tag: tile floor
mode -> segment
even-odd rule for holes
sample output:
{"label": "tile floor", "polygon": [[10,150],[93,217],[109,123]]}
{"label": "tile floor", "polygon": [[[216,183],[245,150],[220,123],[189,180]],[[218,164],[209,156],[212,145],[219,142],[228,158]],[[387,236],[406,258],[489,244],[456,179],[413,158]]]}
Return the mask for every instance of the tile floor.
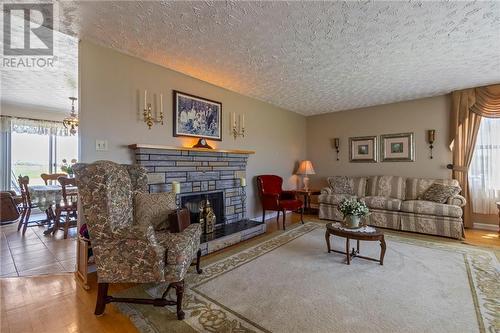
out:
{"label": "tile floor", "polygon": [[71,272],[75,271],[76,259],[76,228],[71,228],[67,239],[63,239],[63,231],[59,231],[54,235],[44,235],[43,233],[46,227],[40,226],[29,227],[23,237],[21,231],[17,232],[17,222],[12,224],[0,226],[0,277],[35,276],[33,275],[55,274],[65,272]]}

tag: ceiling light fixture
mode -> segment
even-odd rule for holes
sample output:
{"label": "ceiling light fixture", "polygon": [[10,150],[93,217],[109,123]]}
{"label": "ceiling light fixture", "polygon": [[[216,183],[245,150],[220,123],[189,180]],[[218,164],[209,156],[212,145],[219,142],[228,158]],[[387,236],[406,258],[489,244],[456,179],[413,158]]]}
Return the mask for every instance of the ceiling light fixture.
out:
{"label": "ceiling light fixture", "polygon": [[74,135],[76,134],[79,123],[78,117],[76,113],[74,104],[77,99],[76,97],[69,97],[72,103],[71,111],[69,117],[67,117],[63,120],[63,124],[65,128],[69,129],[70,135]]}

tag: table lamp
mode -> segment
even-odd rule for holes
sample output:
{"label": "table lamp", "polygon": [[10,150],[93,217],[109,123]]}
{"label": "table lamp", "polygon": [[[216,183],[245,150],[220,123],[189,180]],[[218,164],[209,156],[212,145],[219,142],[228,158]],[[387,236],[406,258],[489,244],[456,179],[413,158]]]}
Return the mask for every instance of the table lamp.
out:
{"label": "table lamp", "polygon": [[309,190],[309,179],[308,175],[315,174],[315,172],[312,164],[311,161],[307,160],[302,160],[304,161],[301,161],[298,169],[297,174],[305,176],[303,178],[304,189],[307,191]]}

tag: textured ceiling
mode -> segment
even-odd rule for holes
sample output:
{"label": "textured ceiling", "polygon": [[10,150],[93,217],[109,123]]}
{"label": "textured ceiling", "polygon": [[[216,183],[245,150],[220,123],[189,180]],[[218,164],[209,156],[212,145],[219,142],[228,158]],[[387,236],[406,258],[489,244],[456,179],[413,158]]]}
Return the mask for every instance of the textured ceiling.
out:
{"label": "textured ceiling", "polygon": [[60,26],[61,30],[161,65],[228,89],[307,115],[336,111],[442,94],[457,89],[500,82],[500,2],[371,2],[262,2],[212,1],[190,2],[148,1],[69,2],[59,2]]}
{"label": "textured ceiling", "polygon": [[[54,54],[55,58],[54,67],[34,70],[33,67],[27,68],[20,67],[16,69],[0,66],[0,96],[1,102],[27,108],[31,110],[38,110],[60,112],[69,112],[71,103],[68,97],[73,96],[77,96],[78,92],[77,86],[78,78],[78,42],[77,38],[55,31],[54,34]],[[24,21],[22,18],[13,15],[11,18],[11,34],[13,41],[13,45],[22,45],[23,41],[22,36]],[[3,50],[3,37],[0,43]],[[25,59],[28,57],[21,57]]]}

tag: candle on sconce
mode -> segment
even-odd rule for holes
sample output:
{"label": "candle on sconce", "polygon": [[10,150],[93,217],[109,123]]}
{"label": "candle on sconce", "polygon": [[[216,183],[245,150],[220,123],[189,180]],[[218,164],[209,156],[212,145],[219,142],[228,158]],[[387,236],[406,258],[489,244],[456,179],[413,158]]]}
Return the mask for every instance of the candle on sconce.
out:
{"label": "candle on sconce", "polygon": [[145,90],[144,93],[144,108],[146,111],[147,107],[147,90]]}
{"label": "candle on sconce", "polygon": [[245,127],[245,116],[243,115],[241,115],[241,124],[240,122],[241,129],[244,129]]}
{"label": "candle on sconce", "polygon": [[246,187],[246,178],[242,177],[240,179],[240,186],[242,187]]}
{"label": "candle on sconce", "polygon": [[181,192],[180,183],[176,181],[173,181],[172,184],[172,192],[176,194],[179,194]]}
{"label": "candle on sconce", "polygon": [[160,95],[160,112],[164,111],[163,110],[163,97],[161,93]]}
{"label": "candle on sconce", "polygon": [[234,111],[231,116],[232,119],[231,120],[233,128],[236,128],[236,114]]}
{"label": "candle on sconce", "polygon": [[431,144],[433,144],[435,140],[435,130],[428,130],[428,142]]}

